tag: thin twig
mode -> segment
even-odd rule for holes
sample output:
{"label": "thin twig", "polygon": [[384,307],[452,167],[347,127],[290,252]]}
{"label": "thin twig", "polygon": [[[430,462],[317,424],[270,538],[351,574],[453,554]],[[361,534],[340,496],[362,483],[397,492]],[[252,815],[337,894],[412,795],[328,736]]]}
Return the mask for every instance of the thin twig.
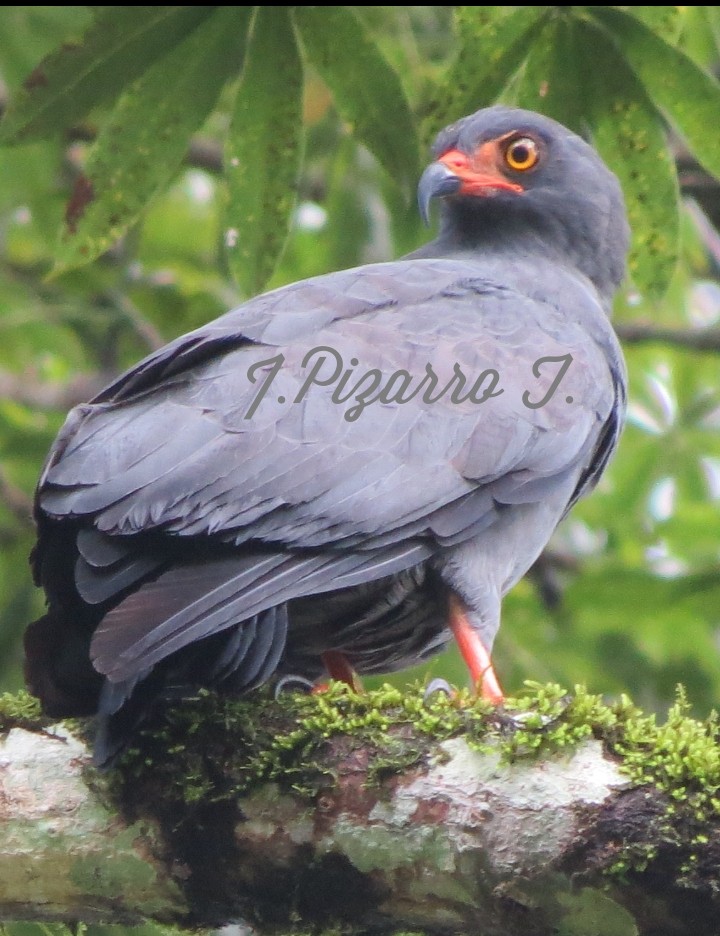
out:
{"label": "thin twig", "polygon": [[621,340],[627,344],[658,342],[700,351],[715,352],[720,351],[720,328],[715,326],[711,327],[681,329],[658,326],[642,321],[617,323],[615,329]]}

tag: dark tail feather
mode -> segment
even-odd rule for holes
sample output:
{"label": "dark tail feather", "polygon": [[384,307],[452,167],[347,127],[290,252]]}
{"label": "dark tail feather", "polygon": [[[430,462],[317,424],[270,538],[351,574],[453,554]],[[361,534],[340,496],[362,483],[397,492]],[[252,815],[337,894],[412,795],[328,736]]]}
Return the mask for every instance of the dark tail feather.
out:
{"label": "dark tail feather", "polygon": [[198,686],[214,686],[238,695],[260,685],[272,676],[285,649],[288,626],[287,606],[283,605],[268,610],[218,634],[212,635],[175,653],[150,670],[138,676],[116,683],[105,680],[99,697],[96,735],[94,741],[94,765],[101,769],[110,768],[154,706],[189,697]]}
{"label": "dark tail feather", "polygon": [[47,614],[29,625],[25,633],[25,677],[29,691],[41,700],[43,711],[50,717],[76,717],[94,714],[103,678],[92,667],[89,657],[89,645],[94,625],[84,626],[80,619],[69,621],[66,613],[61,617],[51,608]]}

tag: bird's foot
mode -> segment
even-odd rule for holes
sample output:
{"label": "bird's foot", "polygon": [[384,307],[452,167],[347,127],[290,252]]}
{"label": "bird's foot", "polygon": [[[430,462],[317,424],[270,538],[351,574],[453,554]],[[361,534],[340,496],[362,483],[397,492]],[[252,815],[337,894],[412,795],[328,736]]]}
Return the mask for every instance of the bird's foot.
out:
{"label": "bird's foot", "polygon": [[572,703],[571,695],[565,695],[559,702],[557,707],[552,714],[545,714],[532,709],[527,711],[504,711],[503,716],[511,726],[517,729],[526,728],[542,731],[549,728],[562,721],[568,708]]}

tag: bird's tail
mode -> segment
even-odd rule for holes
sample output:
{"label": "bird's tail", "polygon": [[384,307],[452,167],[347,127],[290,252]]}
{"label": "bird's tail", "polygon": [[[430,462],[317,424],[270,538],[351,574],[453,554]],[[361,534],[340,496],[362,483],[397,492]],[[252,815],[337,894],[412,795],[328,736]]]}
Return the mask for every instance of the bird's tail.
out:
{"label": "bird's tail", "polygon": [[40,699],[43,710],[50,717],[77,717],[93,714],[96,710],[103,679],[92,666],[89,655],[90,641],[96,622],[83,622],[79,611],[76,618],[51,606],[47,613],[27,627],[24,638],[25,650],[25,675],[27,687],[31,693]]}

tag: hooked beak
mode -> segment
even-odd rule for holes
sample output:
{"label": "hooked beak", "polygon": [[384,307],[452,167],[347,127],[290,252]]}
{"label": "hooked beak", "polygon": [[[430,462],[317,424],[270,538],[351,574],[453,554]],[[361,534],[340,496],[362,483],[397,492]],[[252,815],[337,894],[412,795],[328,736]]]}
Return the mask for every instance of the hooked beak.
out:
{"label": "hooked beak", "polygon": [[456,194],[486,197],[501,191],[509,191],[521,194],[524,190],[522,185],[511,181],[502,175],[492,160],[492,151],[480,152],[480,158],[472,158],[457,150],[449,150],[427,168],[421,177],[418,188],[418,204],[421,217],[426,226],[429,222],[429,206],[432,198]]}
{"label": "hooked beak", "polygon": [[427,227],[429,224],[429,210],[431,199],[457,193],[462,185],[462,179],[453,172],[441,161],[437,161],[428,166],[421,177],[418,187],[418,202],[419,212],[423,222]]}

